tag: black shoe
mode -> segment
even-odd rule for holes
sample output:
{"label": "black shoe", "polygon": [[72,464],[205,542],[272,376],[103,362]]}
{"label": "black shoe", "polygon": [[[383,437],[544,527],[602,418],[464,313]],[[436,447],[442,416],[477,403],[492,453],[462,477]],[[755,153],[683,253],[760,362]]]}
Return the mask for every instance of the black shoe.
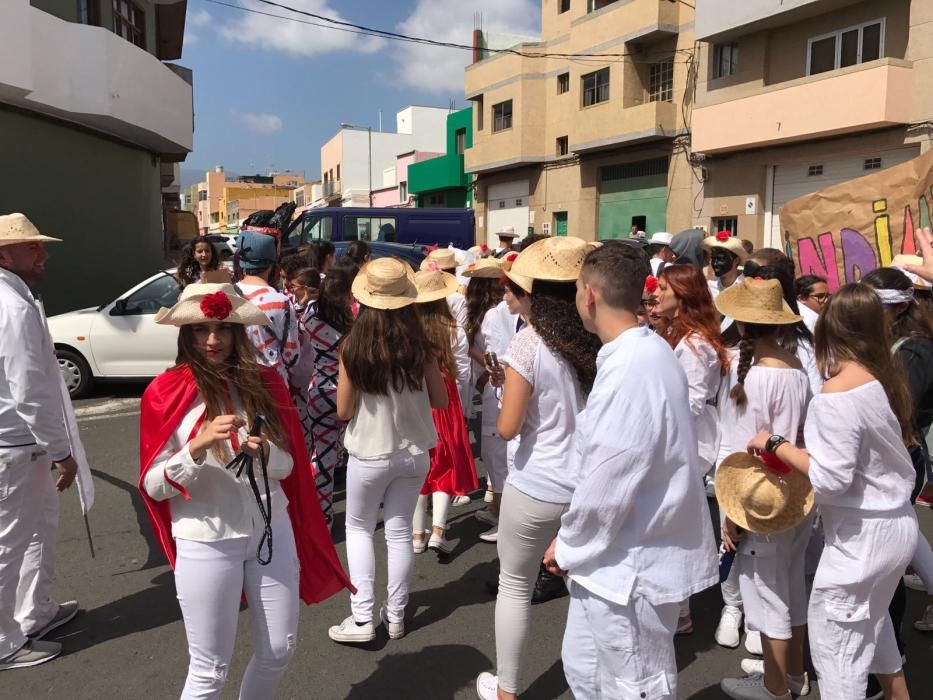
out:
{"label": "black shoe", "polygon": [[568,595],[568,591],[565,583],[563,577],[552,574],[543,569],[539,573],[532,596],[532,604],[539,604]]}

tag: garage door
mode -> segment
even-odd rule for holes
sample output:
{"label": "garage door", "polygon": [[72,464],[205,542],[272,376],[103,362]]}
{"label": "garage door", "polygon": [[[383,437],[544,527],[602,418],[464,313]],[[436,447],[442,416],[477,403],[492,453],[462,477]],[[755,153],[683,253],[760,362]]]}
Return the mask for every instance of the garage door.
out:
{"label": "garage door", "polygon": [[600,168],[599,176],[598,235],[599,240],[629,237],[633,225],[650,235],[666,229],[668,161],[665,157]]}
{"label": "garage door", "polygon": [[772,200],[768,211],[774,214],[771,218],[770,245],[781,249],[782,231],[779,218],[780,211],[784,204],[795,198],[816,192],[827,187],[861,177],[915,158],[920,154],[919,145],[913,145],[889,150],[822,157],[803,162],[774,164]]}
{"label": "garage door", "polygon": [[496,233],[507,227],[512,227],[519,237],[525,237],[529,224],[529,184],[527,180],[493,184],[488,187],[487,195],[486,242],[492,249],[498,246],[498,239]]}

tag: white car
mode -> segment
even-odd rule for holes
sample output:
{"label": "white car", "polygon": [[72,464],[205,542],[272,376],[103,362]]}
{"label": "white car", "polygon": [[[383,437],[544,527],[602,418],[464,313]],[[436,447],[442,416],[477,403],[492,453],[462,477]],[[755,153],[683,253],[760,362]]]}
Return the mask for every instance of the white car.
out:
{"label": "white car", "polygon": [[122,381],[152,378],[174,365],[177,354],[178,329],[173,326],[154,324],[155,315],[160,308],[173,306],[179,297],[180,287],[174,276],[174,270],[166,270],[152,276],[129,290],[114,301],[100,306],[65,313],[48,318],[48,324],[67,387],[72,398],[79,398],[87,393],[96,380],[111,380]]}

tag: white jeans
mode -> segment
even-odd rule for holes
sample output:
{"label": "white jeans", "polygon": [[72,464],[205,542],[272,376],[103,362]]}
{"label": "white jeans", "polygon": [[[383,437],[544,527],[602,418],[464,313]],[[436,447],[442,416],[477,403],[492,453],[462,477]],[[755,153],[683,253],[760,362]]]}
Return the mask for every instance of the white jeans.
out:
{"label": "white jeans", "polygon": [[249,538],[239,538],[210,542],[200,542],[178,539],[175,578],[177,594],[184,620],[190,656],[187,680],[181,696],[182,700],[198,700],[221,697],[234,649],[241,597],[244,592],[249,606],[254,654],[246,670],[240,689],[239,700],[264,700],[273,696],[296,646],[299,605],[299,567],[292,528],[288,517],[280,515],[273,520],[273,560],[266,566],[260,565],[256,558],[260,532]]}
{"label": "white jeans", "polygon": [[574,696],[579,700],[658,700],[677,697],[677,668],[673,641],[680,607],[677,603],[653,605],[639,595],[633,595],[625,606],[604,599],[571,582],[570,590],[571,596],[562,650],[563,671]]}
{"label": "white jeans", "polygon": [[451,495],[443,492],[435,492],[429,495],[423,494],[419,495],[413,518],[413,528],[414,532],[422,533],[429,530],[427,516],[427,503],[429,498],[431,498],[432,504],[432,513],[431,526],[441,528],[446,530],[447,526],[447,516],[451,499]]}
{"label": "white jeans", "polygon": [[57,614],[58,605],[51,596],[58,522],[58,497],[50,474],[51,464],[49,456],[40,448],[34,446],[25,448],[0,449],[0,658],[7,657],[25,644],[26,636],[40,630]]}
{"label": "white jeans", "polygon": [[346,541],[349,576],[358,593],[351,595],[351,611],[356,622],[363,623],[373,621],[375,564],[373,536],[378,520],[380,503],[383,503],[384,529],[388,556],[387,617],[392,622],[402,622],[408,599],[414,560],[412,546],[412,515],[429,466],[429,454],[413,455],[407,452],[399,452],[384,458],[362,460],[351,455],[348,461],[346,491]]}
{"label": "white jeans", "polygon": [[487,477],[494,493],[502,493],[508,473],[507,442],[496,434],[487,434],[482,434],[481,457],[487,472]]}

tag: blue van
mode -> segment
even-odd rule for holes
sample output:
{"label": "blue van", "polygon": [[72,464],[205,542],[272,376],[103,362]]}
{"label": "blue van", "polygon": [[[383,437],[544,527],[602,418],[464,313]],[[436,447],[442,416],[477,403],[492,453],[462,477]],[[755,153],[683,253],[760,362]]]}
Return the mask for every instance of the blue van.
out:
{"label": "blue van", "polygon": [[475,244],[475,215],[473,209],[374,208],[337,207],[312,209],[304,212],[294,221],[286,232],[282,244],[283,253],[294,250],[318,240],[343,241],[362,240],[392,243],[447,246],[451,244],[460,249],[467,249]]}

